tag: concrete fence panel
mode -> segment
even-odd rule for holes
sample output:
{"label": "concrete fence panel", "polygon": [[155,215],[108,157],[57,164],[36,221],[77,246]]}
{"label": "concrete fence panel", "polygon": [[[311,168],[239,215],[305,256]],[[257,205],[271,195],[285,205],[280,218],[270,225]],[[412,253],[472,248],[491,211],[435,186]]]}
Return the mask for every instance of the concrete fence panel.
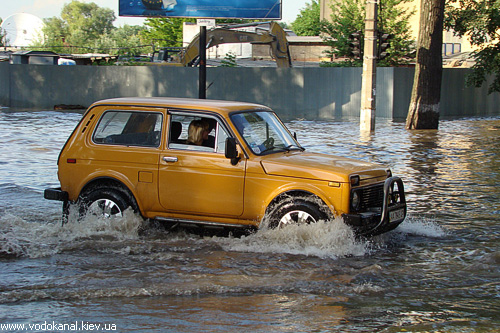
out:
{"label": "concrete fence panel", "polygon": [[[102,66],[66,66],[12,65],[0,62],[0,105],[16,108],[52,109],[56,104],[82,105],[86,107],[97,100],[114,97],[147,96],[161,96],[198,98],[198,68],[159,66]],[[344,117],[360,117],[362,68],[218,68],[207,68],[207,98],[246,101],[271,106],[283,119],[332,119]],[[487,84],[480,88],[466,86],[465,79],[470,69],[444,69],[440,112],[442,117],[485,116],[500,115],[500,93],[487,94]],[[406,118],[412,89],[414,68],[378,68],[376,85],[377,117],[400,119]]]}

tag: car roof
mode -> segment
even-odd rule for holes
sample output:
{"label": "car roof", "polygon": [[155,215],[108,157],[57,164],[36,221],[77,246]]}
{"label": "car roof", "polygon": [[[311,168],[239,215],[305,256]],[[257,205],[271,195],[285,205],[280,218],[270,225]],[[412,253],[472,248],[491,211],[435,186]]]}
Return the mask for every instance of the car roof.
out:
{"label": "car roof", "polygon": [[179,109],[197,110],[214,111],[218,113],[227,114],[236,111],[253,110],[257,109],[264,110],[272,110],[264,105],[244,102],[217,100],[185,98],[155,97],[127,97],[125,98],[115,98],[102,100],[94,103],[90,108],[100,105],[134,106],[149,106],[166,108]]}

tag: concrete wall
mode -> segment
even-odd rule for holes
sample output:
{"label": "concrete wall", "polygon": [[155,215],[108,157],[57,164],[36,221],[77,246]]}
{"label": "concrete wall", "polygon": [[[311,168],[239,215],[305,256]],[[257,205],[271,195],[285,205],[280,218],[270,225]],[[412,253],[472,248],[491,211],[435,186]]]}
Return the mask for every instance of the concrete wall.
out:
{"label": "concrete wall", "polygon": [[4,74],[8,74],[10,85],[10,98],[3,95],[4,88],[0,88],[0,102],[5,106],[24,108],[46,108],[51,109],[57,104],[75,104],[87,106],[99,99],[124,96],[161,96],[184,97],[197,97],[198,92],[197,83],[198,73],[195,68],[177,68],[140,66],[136,67],[116,66],[45,66],[23,65],[6,65],[0,64],[0,82],[4,81]]}
{"label": "concrete wall", "polygon": [[[117,66],[102,67],[86,66],[57,66],[11,65],[0,62],[0,105],[21,108],[51,109],[58,104],[88,105],[97,100],[114,97],[133,96],[160,96],[197,98],[198,93],[198,68],[158,66],[139,66],[135,67]],[[207,68],[207,98],[246,101],[268,105],[285,119],[331,119],[343,117],[358,117],[361,103],[361,68]],[[465,86],[466,69],[444,69],[441,105],[441,116],[477,116],[500,115],[500,93],[487,95],[487,87],[473,88]],[[413,81],[414,70],[410,68],[378,68],[377,73],[377,117],[404,119],[407,113]]]}
{"label": "concrete wall", "polygon": [[[466,85],[466,75],[470,73],[470,69],[458,68],[444,68],[443,73],[441,90],[440,113],[441,117],[487,116],[500,115],[500,93],[488,94],[488,90],[491,80],[484,83],[482,87],[478,88],[470,87]],[[393,118],[406,118],[408,108],[412,90],[414,73],[413,69],[405,68],[393,68],[394,73],[393,78],[394,82],[393,87]]]}
{"label": "concrete wall", "polygon": [[0,107],[3,106],[10,106],[10,86],[11,88],[10,79],[10,65],[6,62],[0,62]]}

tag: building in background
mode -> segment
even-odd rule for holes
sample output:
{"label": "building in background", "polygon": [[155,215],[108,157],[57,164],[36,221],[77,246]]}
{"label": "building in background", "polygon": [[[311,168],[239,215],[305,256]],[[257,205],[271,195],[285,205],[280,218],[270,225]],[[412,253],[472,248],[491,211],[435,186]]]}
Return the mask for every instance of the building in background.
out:
{"label": "building in background", "polygon": [[42,28],[44,27],[43,21],[38,17],[34,15],[26,13],[16,13],[6,18],[2,23],[0,27],[5,35],[3,41],[5,46],[13,48],[29,47],[33,42],[43,40]]}

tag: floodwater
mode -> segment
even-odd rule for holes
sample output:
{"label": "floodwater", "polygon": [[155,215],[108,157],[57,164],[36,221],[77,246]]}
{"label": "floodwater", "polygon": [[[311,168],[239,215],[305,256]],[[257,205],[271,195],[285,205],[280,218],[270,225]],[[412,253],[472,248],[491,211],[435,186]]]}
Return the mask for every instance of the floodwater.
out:
{"label": "floodwater", "polygon": [[31,330],[56,332],[82,330],[115,331],[228,332],[498,332],[500,325],[500,218],[500,118],[441,121],[439,130],[410,132],[404,129],[404,124],[378,119],[375,133],[369,137],[360,136],[358,121],[294,121],[287,124],[308,150],[340,155],[386,164],[405,181],[410,217],[393,232],[367,240],[357,240],[340,220],[261,232],[241,238],[196,235],[180,231],[170,232],[150,227],[141,232],[143,222],[131,213],[118,220],[91,219],[60,226],[60,203],[43,199],[43,189],[58,186],[56,160],[60,149],[82,115],[76,113],[41,111],[31,112],[2,109],[0,114],[0,304],[0,330],[12,330]]}

